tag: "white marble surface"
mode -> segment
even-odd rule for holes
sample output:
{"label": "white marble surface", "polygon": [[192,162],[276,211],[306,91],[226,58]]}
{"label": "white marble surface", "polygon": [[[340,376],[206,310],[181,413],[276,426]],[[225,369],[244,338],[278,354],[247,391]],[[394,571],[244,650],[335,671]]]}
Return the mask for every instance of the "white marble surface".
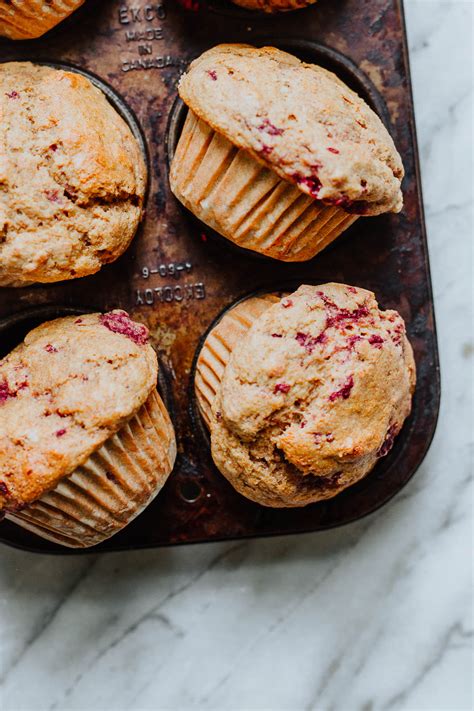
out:
{"label": "white marble surface", "polygon": [[472,493],[467,449],[472,426],[468,397],[473,348],[470,316],[472,219],[472,2],[460,0],[407,0],[406,6],[442,366],[443,393],[441,415],[435,440],[419,473],[399,496],[375,515],[340,530],[296,537],[77,558],[35,556],[3,547],[1,554],[0,706],[4,711],[162,709],[272,709],[341,711],[390,709],[448,711],[472,708],[471,651]]}

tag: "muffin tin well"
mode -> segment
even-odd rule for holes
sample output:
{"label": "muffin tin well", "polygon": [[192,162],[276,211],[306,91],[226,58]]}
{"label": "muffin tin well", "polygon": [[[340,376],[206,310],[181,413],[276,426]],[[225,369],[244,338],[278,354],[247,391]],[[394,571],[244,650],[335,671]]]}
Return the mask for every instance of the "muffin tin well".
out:
{"label": "muffin tin well", "polygon": [[[84,73],[101,88],[131,127],[148,157],[149,185],[145,217],[129,249],[115,262],[93,276],[55,284],[0,290],[0,346],[3,354],[19,341],[24,333],[39,322],[65,313],[122,308],[148,326],[162,366],[160,387],[172,416],[178,440],[178,458],[174,471],[156,500],[124,530],[98,547],[102,550],[117,550],[172,544],[320,530],[352,521],[380,507],[408,482],[425,455],[435,429],[439,400],[439,369],[404,25],[401,0],[345,1],[322,0],[305,10],[273,15],[245,11],[223,0],[214,0],[193,13],[174,1],[87,0],[81,11],[43,38],[30,42],[0,41],[0,61],[24,60],[65,65]],[[213,467],[208,439],[195,409],[192,368],[203,335],[225,309],[251,292],[292,289],[302,283],[322,283],[328,281],[345,282],[373,290],[382,308],[396,308],[404,317],[417,360],[418,378],[413,411],[391,451],[365,480],[333,499],[301,509],[267,509],[242,498]],[[213,238],[208,228],[192,218],[170,193],[167,168],[180,130],[184,110],[177,99],[176,80],[189,61],[204,50],[220,42],[244,42],[260,46],[268,43],[329,68],[365,98],[386,123],[402,156],[407,174],[403,184],[405,204],[402,214],[360,219],[328,248],[308,263],[281,263],[251,255],[220,238]],[[4,521],[0,526],[1,541],[36,551],[74,554]]]}

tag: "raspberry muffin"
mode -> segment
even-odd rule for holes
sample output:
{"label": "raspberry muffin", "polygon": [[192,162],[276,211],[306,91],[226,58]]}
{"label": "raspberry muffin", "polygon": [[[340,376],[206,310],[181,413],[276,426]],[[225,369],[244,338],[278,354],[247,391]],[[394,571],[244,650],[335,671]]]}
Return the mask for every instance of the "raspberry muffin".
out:
{"label": "raspberry muffin", "polygon": [[372,293],[352,286],[331,283],[320,286],[302,286],[294,293],[281,299],[258,297],[240,304],[225,315],[206,339],[197,363],[196,392],[201,411],[210,429],[213,459],[218,469],[241,494],[258,503],[272,507],[296,507],[331,498],[367,475],[381,457],[387,454],[410,411],[416,376],[412,349],[407,339],[403,320],[397,312],[380,310]]}
{"label": "raspberry muffin", "polygon": [[58,24],[80,6],[85,0],[0,0],[0,35],[14,40],[38,38]]}
{"label": "raspberry muffin", "polygon": [[141,217],[146,183],[146,171],[140,146],[126,123],[109,103],[103,93],[81,74],[24,62],[0,63],[0,114],[2,118],[0,135],[0,286],[20,286],[34,282],[54,282],[94,274],[103,264],[113,261],[125,251],[135,233]]}
{"label": "raspberry muffin", "polygon": [[302,261],[310,259],[346,229],[361,215],[370,216],[400,211],[402,204],[401,182],[404,172],[400,157],[384,125],[368,105],[333,74],[320,67],[303,63],[295,57],[272,47],[256,48],[245,45],[220,45],[206,52],[192,63],[179,82],[179,94],[189,109],[171,166],[170,183],[175,196],[203,222],[240,246],[283,261]]}
{"label": "raspberry muffin", "polygon": [[148,341],[148,332],[145,326],[132,321],[123,310],[106,313],[62,318],[44,324],[30,332],[22,343],[0,362],[0,508],[10,519],[40,536],[69,547],[85,547],[95,545],[119,531],[141,512],[160,490],[172,470],[176,453],[175,435],[171,421],[156,389],[158,367],[156,354]]}
{"label": "raspberry muffin", "polygon": [[289,11],[303,8],[315,3],[317,0],[231,0],[236,4],[249,10],[253,10],[262,11],[268,13],[272,13],[280,11]]}

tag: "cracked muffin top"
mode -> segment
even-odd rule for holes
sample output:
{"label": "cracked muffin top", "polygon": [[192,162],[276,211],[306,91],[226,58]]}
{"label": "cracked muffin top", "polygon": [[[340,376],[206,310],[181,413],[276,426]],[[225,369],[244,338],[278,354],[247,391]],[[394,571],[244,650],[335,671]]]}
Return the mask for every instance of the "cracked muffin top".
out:
{"label": "cracked muffin top", "polygon": [[404,172],[400,157],[389,134],[380,119],[367,104],[332,73],[318,66],[304,63],[292,55],[271,47],[255,48],[249,45],[219,45],[206,52],[193,62],[179,82],[179,95],[194,113],[233,143],[276,172],[280,177],[297,185],[304,192],[325,203],[359,214],[374,215],[389,211],[398,212],[402,206],[401,182]]}
{"label": "cracked muffin top", "polygon": [[0,0],[0,34],[11,39],[29,39],[39,37],[55,26],[83,4],[84,0],[36,0]]}
{"label": "cracked muffin top", "polygon": [[330,497],[359,480],[372,469],[378,458],[387,453],[410,411],[415,381],[415,366],[411,347],[406,337],[403,319],[397,312],[380,310],[372,293],[360,288],[331,283],[321,286],[301,286],[297,291],[266,310],[253,324],[232,352],[212,408],[211,427],[212,452],[215,463],[237,490],[255,501],[270,506],[299,506]]}
{"label": "cracked muffin top", "polygon": [[315,3],[317,0],[231,0],[236,4],[250,10],[257,10],[269,13],[272,13],[280,11],[287,11],[299,9]]}
{"label": "cracked muffin top", "polygon": [[117,310],[106,314],[94,314],[62,318],[45,323],[31,331],[22,343],[0,362],[0,508],[14,510],[34,500],[56,485],[61,478],[68,475],[136,413],[156,386],[158,366],[155,352],[148,342],[148,329],[143,325],[132,321],[124,311]]}
{"label": "cracked muffin top", "polygon": [[0,63],[0,286],[19,286],[33,282],[51,282],[84,276],[98,271],[103,264],[115,260],[128,246],[137,228],[141,216],[146,180],[146,170],[139,145],[124,121],[108,102],[102,92],[82,75],[26,62]]}

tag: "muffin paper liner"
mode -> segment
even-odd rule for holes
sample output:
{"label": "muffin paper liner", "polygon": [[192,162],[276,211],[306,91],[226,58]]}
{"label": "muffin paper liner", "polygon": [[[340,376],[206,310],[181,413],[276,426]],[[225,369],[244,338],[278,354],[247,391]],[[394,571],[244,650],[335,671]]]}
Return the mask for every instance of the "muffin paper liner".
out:
{"label": "muffin paper liner", "polygon": [[57,486],[21,511],[7,514],[8,519],[43,538],[68,547],[82,548],[96,545],[118,532],[138,515],[158,493],[167,479],[173,467],[176,455],[176,442],[171,420],[158,393],[154,390],[139,411],[116,434],[112,436],[80,466],[71,474],[60,481]]}
{"label": "muffin paper liner", "polygon": [[358,216],[349,213],[338,207],[326,206],[303,192],[296,186],[280,178],[275,172],[259,163],[245,151],[237,147],[189,110],[171,167],[170,182],[173,193],[193,214],[210,227],[241,247],[284,261],[293,262],[309,260],[355,222]]}
{"label": "muffin paper liner", "polygon": [[195,392],[199,410],[208,428],[210,428],[211,414],[211,409],[227,364],[234,348],[252,325],[267,309],[280,300],[275,294],[265,294],[249,298],[228,310],[210,332],[204,342],[197,360],[195,378]]}
{"label": "muffin paper liner", "polygon": [[51,0],[47,3],[42,0],[11,0],[0,14],[2,22],[4,35],[13,37],[32,38],[40,36],[64,19],[83,4],[84,0]]}

